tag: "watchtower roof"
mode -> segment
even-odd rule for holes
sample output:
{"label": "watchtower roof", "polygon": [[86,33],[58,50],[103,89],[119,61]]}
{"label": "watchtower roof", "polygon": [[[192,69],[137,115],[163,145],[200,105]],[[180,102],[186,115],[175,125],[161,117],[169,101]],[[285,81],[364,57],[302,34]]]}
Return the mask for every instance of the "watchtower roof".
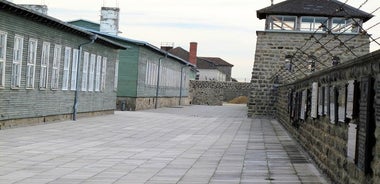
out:
{"label": "watchtower roof", "polygon": [[[312,16],[335,17],[360,18],[365,22],[372,18],[373,15],[336,0],[289,0],[261,9],[257,11],[257,17],[260,19],[265,19],[269,15],[283,15],[304,16]],[[343,9],[343,12],[338,10]]]}

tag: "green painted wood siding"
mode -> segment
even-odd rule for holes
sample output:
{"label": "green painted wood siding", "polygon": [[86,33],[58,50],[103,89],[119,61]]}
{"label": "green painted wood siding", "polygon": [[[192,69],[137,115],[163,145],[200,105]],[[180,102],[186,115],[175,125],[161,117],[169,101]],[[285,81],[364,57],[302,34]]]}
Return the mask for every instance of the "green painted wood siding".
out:
{"label": "green painted wood siding", "polygon": [[119,60],[119,68],[118,89],[117,96],[120,97],[136,97],[137,95],[137,84],[138,68],[137,70],[138,64],[139,53],[140,47],[134,44],[122,43],[130,47],[126,50],[120,51]]}
{"label": "green painted wood siding", "polygon": [[[50,27],[10,14],[0,11],[0,30],[8,33],[7,46],[7,51],[5,75],[5,87],[0,89],[0,120],[35,117],[66,114],[71,114],[74,101],[74,91],[70,90],[62,91],[62,85],[64,50],[65,47],[78,48],[79,44],[90,41],[88,39]],[[115,62],[118,58],[118,51],[109,47],[96,43],[84,46],[84,51],[107,58],[106,86],[104,92],[80,92],[79,99],[79,107],[78,112],[89,112],[115,109],[116,93],[114,89]],[[11,89],[12,60],[13,56],[14,38],[16,34],[24,37],[21,77],[21,87],[16,89]],[[26,89],[26,70],[27,66],[26,62],[28,54],[28,42],[30,38],[38,39],[37,59],[35,67],[35,74],[34,89]],[[50,42],[50,47],[48,88],[43,90],[38,88],[40,76],[42,44],[44,42]],[[59,67],[59,86],[57,90],[51,90],[51,84],[54,46],[56,43],[62,46],[61,60]],[[81,81],[82,67],[80,64],[80,76],[77,80],[81,86]]]}
{"label": "green painted wood siding", "polygon": [[[147,61],[153,62],[158,66],[159,59],[165,56],[163,55],[145,48],[142,48],[140,52],[138,74],[137,97],[152,97],[156,96],[157,84],[151,85],[146,84],[146,75]],[[172,79],[166,79],[173,83],[175,79],[179,83],[181,67],[185,65],[169,57],[167,58],[163,58],[161,62],[161,67],[166,67],[178,72],[178,75],[174,75]],[[164,86],[161,82],[159,89],[159,97],[178,97],[180,94],[180,87]],[[185,67],[183,72],[187,73],[187,85],[191,76],[193,76],[192,72],[189,69],[189,67]],[[188,85],[182,89],[182,96],[188,96]]]}

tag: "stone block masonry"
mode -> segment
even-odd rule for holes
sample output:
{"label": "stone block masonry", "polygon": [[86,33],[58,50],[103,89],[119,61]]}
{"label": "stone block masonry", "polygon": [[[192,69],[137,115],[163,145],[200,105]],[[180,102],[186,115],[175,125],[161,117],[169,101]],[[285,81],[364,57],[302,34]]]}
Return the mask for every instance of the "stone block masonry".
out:
{"label": "stone block masonry", "polygon": [[[253,88],[253,90],[250,95],[248,115],[249,117],[272,116],[276,113],[275,107],[273,103],[275,95],[272,95],[275,89],[274,82],[274,77],[277,72],[285,67],[285,56],[288,55],[293,56],[294,53],[298,52],[297,56],[292,61],[294,65],[304,68],[308,59],[308,55],[313,55],[318,57],[319,62],[316,62],[315,71],[319,71],[327,67],[333,66],[331,60],[332,56],[339,56],[341,62],[347,61],[356,57],[369,53],[369,41],[368,36],[360,35],[340,34],[339,37],[342,40],[350,40],[345,43],[356,55],[355,57],[351,52],[347,52],[347,48],[343,46],[339,46],[339,40],[334,39],[334,35],[328,34],[317,34],[312,37],[310,33],[300,32],[257,31],[257,41],[254,65],[253,68],[251,81]],[[286,77],[293,79],[300,79],[306,76],[300,72],[295,71],[290,75]],[[315,43],[314,39],[319,40],[321,44],[325,45],[325,49],[320,49],[321,45]],[[303,48],[308,48],[306,53],[301,53],[298,49]],[[284,79],[278,81],[280,84]],[[326,49],[331,51],[327,53]],[[361,48],[357,46],[362,45]]]}
{"label": "stone block masonry", "polygon": [[190,90],[189,92],[192,99],[192,104],[197,105],[222,105],[224,101],[229,101],[237,97],[242,96],[247,96],[248,98],[250,92],[253,88],[251,83],[233,82],[208,81],[207,81],[190,81]]}
{"label": "stone block masonry", "polygon": [[[156,99],[155,97],[118,97],[117,100],[116,104],[116,108],[117,110],[128,111],[136,111],[150,109],[155,109]],[[180,105],[179,102],[180,98],[178,97],[159,97],[157,102],[157,106],[158,108],[165,107],[175,107]],[[186,96],[181,97],[181,105],[190,105],[191,101],[190,97]]]}
{"label": "stone block masonry", "polygon": [[[277,89],[275,97],[277,100],[274,104],[276,111],[276,117],[293,135],[310,154],[322,170],[326,172],[335,183],[342,184],[350,183],[355,184],[369,183],[374,184],[380,183],[380,88],[380,50],[326,70],[320,71],[293,83],[281,86]],[[317,83],[318,89],[313,89]],[[306,92],[306,96],[300,95]],[[313,96],[318,98],[313,100]],[[317,114],[314,113],[316,109]]]}

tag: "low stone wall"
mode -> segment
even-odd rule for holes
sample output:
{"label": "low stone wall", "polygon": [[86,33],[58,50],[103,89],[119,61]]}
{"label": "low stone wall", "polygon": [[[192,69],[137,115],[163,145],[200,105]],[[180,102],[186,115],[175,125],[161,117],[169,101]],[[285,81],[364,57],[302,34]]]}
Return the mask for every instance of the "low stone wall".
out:
{"label": "low stone wall", "polygon": [[222,105],[224,101],[229,101],[235,98],[240,96],[244,96],[248,97],[251,91],[252,91],[252,87],[251,83],[233,82],[206,81],[190,81],[190,85],[189,92],[192,98],[192,104],[199,105]]}
{"label": "low stone wall", "polygon": [[380,183],[380,63],[380,51],[364,56],[354,60],[314,74],[304,79],[288,85],[280,86],[277,90],[277,101],[274,103],[276,111],[276,117],[294,136],[309,153],[323,171],[327,173],[335,183],[343,184],[350,183],[354,184],[371,183]]}
{"label": "low stone wall", "polygon": [[[154,97],[141,98],[141,97],[137,98],[131,97],[118,97],[117,100],[116,107],[117,105],[117,110],[134,111],[149,109],[151,109],[155,108],[156,101],[156,98]],[[179,97],[159,97],[158,99],[157,106],[158,108],[165,107],[170,107],[179,106]],[[186,96],[181,98],[181,105],[190,105],[191,103],[191,99]]]}

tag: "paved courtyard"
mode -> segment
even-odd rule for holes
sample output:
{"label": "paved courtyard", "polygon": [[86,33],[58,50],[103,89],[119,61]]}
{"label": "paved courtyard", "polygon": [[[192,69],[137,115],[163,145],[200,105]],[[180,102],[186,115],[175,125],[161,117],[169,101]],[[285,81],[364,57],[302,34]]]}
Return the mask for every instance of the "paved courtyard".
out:
{"label": "paved courtyard", "polygon": [[166,108],[135,112],[118,112],[114,115],[80,119],[75,122],[71,121],[42,125],[3,130],[0,131],[0,184],[37,184],[45,183],[66,184],[84,183],[89,184],[136,184],[140,183],[161,184],[181,183],[186,184],[198,184],[213,183],[217,184],[252,183],[286,183],[290,184],[305,183],[328,183],[294,141],[275,120],[257,119],[246,119],[246,107],[242,105],[226,105],[220,107],[198,106],[191,106],[180,108]]}

